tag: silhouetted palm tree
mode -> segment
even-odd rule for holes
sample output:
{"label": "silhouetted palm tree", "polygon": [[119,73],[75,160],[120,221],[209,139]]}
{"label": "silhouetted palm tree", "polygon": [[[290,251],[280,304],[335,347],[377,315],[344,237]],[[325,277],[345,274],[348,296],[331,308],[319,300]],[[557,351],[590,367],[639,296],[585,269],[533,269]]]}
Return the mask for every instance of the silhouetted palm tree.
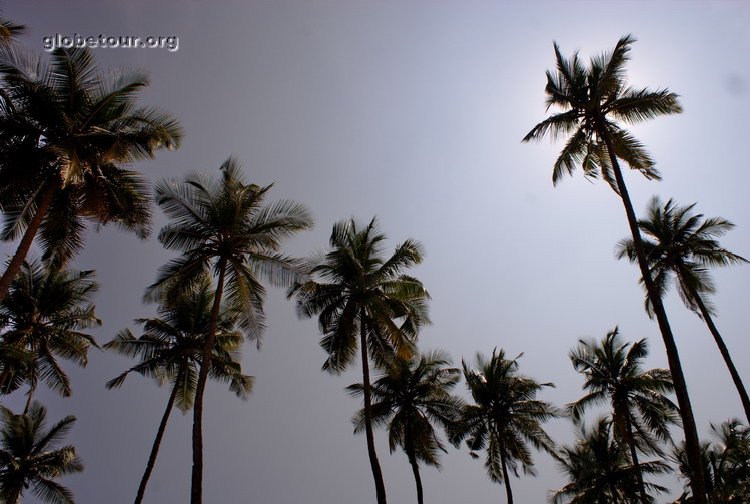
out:
{"label": "silhouetted palm tree", "polygon": [[0,429],[0,501],[9,504],[19,504],[24,491],[31,488],[33,494],[42,501],[54,504],[74,504],[72,493],[65,487],[55,481],[59,477],[83,471],[83,466],[72,446],[60,446],[62,439],[69,431],[75,421],[75,417],[67,416],[46,431],[46,409],[35,400],[24,414],[17,415],[0,405],[0,415],[2,422]]}
{"label": "silhouetted palm tree", "polygon": [[[554,456],[568,481],[562,488],[552,493],[550,501],[555,504],[625,504],[633,502],[632,496],[640,492],[642,486],[657,492],[665,492],[666,488],[649,482],[639,483],[643,475],[656,475],[666,473],[670,468],[662,461],[650,461],[641,463],[638,469],[629,458],[627,448],[614,439],[611,421],[600,417],[592,429],[587,429],[582,425],[575,445],[562,447]],[[655,502],[649,496],[645,502]]]}
{"label": "silhouetted palm tree", "polygon": [[0,337],[2,345],[15,351],[20,365],[3,378],[8,383],[21,381],[28,385],[26,408],[30,406],[39,381],[43,381],[50,389],[67,398],[72,392],[68,376],[56,361],[59,357],[83,367],[88,363],[88,351],[91,346],[98,348],[93,336],[81,331],[101,324],[95,313],[95,306],[90,302],[98,287],[93,280],[93,271],[77,271],[47,267],[38,260],[29,262],[24,262],[19,276],[15,279],[7,296],[0,304],[0,327],[3,331]]}
{"label": "silhouetted palm tree", "polygon": [[0,47],[2,47],[13,43],[16,37],[25,32],[26,28],[25,26],[16,23],[4,17],[0,16]]}
{"label": "silhouetted palm tree", "polygon": [[[714,309],[704,297],[716,291],[707,269],[711,266],[724,266],[749,262],[745,259],[721,247],[716,239],[734,227],[732,223],[719,217],[704,219],[702,214],[692,214],[695,204],[679,207],[671,198],[665,205],[655,196],[648,205],[645,218],[639,220],[639,226],[644,235],[643,245],[657,292],[663,297],[669,287],[671,278],[675,278],[680,296],[687,307],[699,315],[706,323],[719,349],[741,398],[747,421],[750,422],[750,397],[734,364],[729,351],[713,320]],[[632,262],[637,261],[633,240],[625,239],[618,244],[617,254],[619,258],[627,257]],[[649,315],[653,314],[652,304],[647,296],[646,305]]]}
{"label": "silhouetted palm tree", "polygon": [[152,156],[161,147],[173,148],[179,141],[183,132],[174,118],[153,107],[136,107],[137,94],[149,83],[144,72],[121,73],[115,78],[98,67],[90,50],[78,49],[57,49],[52,54],[50,63],[12,46],[0,51],[0,73],[3,79],[3,95],[0,101],[0,149],[4,153],[0,162],[0,205],[5,215],[5,225],[0,238],[7,241],[22,238],[0,281],[0,301],[4,298],[35,237],[39,236],[47,258],[53,258],[56,264],[64,263],[82,247],[87,220],[102,225],[113,223],[144,238],[148,236],[150,216],[148,192],[144,178],[137,172],[122,166]]}
{"label": "silhouetted palm tree", "polygon": [[[447,429],[452,426],[464,403],[450,392],[460,380],[460,369],[449,368],[450,360],[446,353],[439,351],[421,355],[415,355],[410,359],[395,358],[387,364],[372,385],[372,420],[374,425],[387,427],[389,435],[389,446],[392,454],[398,446],[406,453],[415,479],[418,503],[423,504],[423,490],[419,467],[419,462],[439,468],[438,450],[446,451],[435,430],[433,423]],[[365,410],[360,410],[354,419],[356,434],[365,430]],[[363,394],[363,384],[355,384],[347,388],[355,398]]]}
{"label": "silhouetted palm tree", "polygon": [[[173,305],[160,307],[157,317],[136,320],[143,328],[143,334],[137,338],[128,330],[122,331],[103,347],[133,358],[139,358],[140,362],[106,384],[108,389],[119,387],[131,372],[155,378],[159,384],[169,383],[172,389],[154,441],[150,455],[136,495],[135,504],[141,503],[153,468],[172,408],[175,404],[184,414],[194,405],[198,374],[211,316],[211,308],[214,296],[210,283],[207,281]],[[252,388],[253,378],[241,373],[239,349],[243,341],[243,334],[235,329],[235,318],[226,311],[222,311],[218,318],[209,375],[214,380],[228,383],[230,390],[243,400],[247,398]]]}
{"label": "silhouetted palm tree", "polygon": [[[283,240],[311,227],[312,220],[306,207],[296,202],[283,200],[269,205],[263,203],[271,185],[263,188],[245,182],[238,163],[230,158],[220,167],[221,177],[218,181],[196,174],[188,176],[184,181],[164,180],[156,184],[156,202],[172,220],[159,232],[159,240],[167,249],[182,251],[182,255],[161,267],[157,281],[147,290],[147,297],[170,304],[195,287],[209,272],[218,277],[201,362],[209,362],[214,346],[222,302],[226,293],[225,309],[237,312],[239,325],[248,338],[259,343],[263,327],[263,304],[265,292],[259,277],[279,286],[288,286],[299,278],[300,263],[279,252]],[[193,428],[193,462],[191,486],[191,504],[202,503],[202,472],[203,465],[202,434],[203,394],[209,373],[209,366],[201,366],[196,385]]]}
{"label": "silhouetted palm tree", "polygon": [[519,463],[525,474],[535,475],[529,444],[539,450],[554,451],[554,443],[540,425],[559,414],[556,408],[547,402],[536,399],[537,393],[546,387],[555,387],[552,383],[539,383],[531,378],[518,374],[518,359],[506,360],[504,350],[495,349],[489,361],[478,353],[476,359],[476,370],[469,368],[466,362],[462,362],[464,378],[475,404],[466,404],[450,439],[457,447],[464,437],[473,457],[478,459],[477,451],[484,449],[486,453],[485,467],[491,480],[505,485],[508,504],[514,503],[509,477],[511,471],[517,478]]}
{"label": "silhouetted palm tree", "polygon": [[615,438],[620,444],[629,449],[641,502],[645,503],[651,500],[647,493],[638,456],[638,447],[649,452],[662,453],[656,441],[671,441],[669,427],[677,422],[679,418],[677,408],[664,394],[674,391],[669,371],[662,369],[642,370],[641,364],[648,354],[647,342],[644,338],[631,345],[622,341],[616,328],[599,341],[580,341],[578,346],[570,352],[570,358],[575,369],[587,378],[582,388],[588,393],[576,402],[569,405],[568,409],[574,421],[580,421],[587,407],[608,402],[611,406]]}
{"label": "silhouetted palm tree", "polygon": [[[677,95],[665,89],[655,91],[629,87],[626,82],[624,65],[628,61],[630,48],[635,39],[629,35],[619,40],[612,52],[593,57],[586,67],[576,53],[569,59],[564,58],[555,42],[554,46],[557,68],[555,72],[547,71],[547,105],[561,110],[535,126],[522,141],[540,140],[548,135],[555,139],[561,136],[571,135],[554,165],[553,184],[566,173],[571,174],[580,164],[585,176],[593,178],[601,176],[621,198],[626,214],[643,280],[662,335],[681,413],[691,467],[695,468],[693,480],[693,492],[699,496],[706,494],[701,473],[698,433],[677,346],[663,305],[651,276],[636,217],[619,162],[621,160],[650,179],[658,179],[659,175],[650,156],[641,144],[619,124],[637,124],[654,117],[682,112]],[[699,497],[699,504],[705,504],[705,499]]]}
{"label": "silhouetted palm tree", "polygon": [[375,451],[372,424],[373,420],[369,363],[370,357],[377,364],[382,365],[395,355],[401,358],[410,358],[415,350],[414,345],[420,326],[429,322],[427,311],[428,294],[420,281],[402,272],[422,262],[422,246],[410,238],[396,247],[390,259],[382,256],[382,243],[385,239],[374,219],[361,229],[354,220],[340,221],[334,225],[330,240],[330,251],[310,266],[311,279],[290,289],[288,297],[297,296],[297,312],[300,317],[318,316],[320,328],[324,335],[320,343],[328,355],[322,369],[337,374],[342,372],[354,361],[359,347],[363,374],[362,391],[364,402],[364,422],[369,458],[375,484],[378,504],[386,504],[385,487],[379,462]]}

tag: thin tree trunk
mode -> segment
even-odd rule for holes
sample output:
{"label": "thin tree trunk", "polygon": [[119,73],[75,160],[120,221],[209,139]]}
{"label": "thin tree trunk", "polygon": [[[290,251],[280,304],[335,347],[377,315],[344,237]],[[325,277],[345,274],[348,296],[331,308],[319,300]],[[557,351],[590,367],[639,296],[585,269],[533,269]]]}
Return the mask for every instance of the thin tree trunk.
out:
{"label": "thin tree trunk", "polygon": [[628,411],[626,418],[627,440],[629,447],[631,456],[636,473],[637,482],[639,489],[641,502],[644,504],[648,504],[648,497],[646,493],[643,477],[637,453],[632,425],[629,412]]}
{"label": "thin tree trunk", "polygon": [[501,455],[500,453],[501,460],[501,464],[503,475],[503,477],[506,489],[507,500],[507,504],[513,504],[513,496],[508,473],[507,469],[505,451],[501,449]]}
{"label": "thin tree trunk", "polygon": [[29,224],[17,248],[17,249],[6,270],[0,278],[0,302],[2,302],[7,294],[11,284],[18,274],[25,259],[30,249],[32,243],[43,221],[48,209],[52,202],[58,185],[54,183],[48,183],[44,188],[41,193],[36,213]]}
{"label": "thin tree trunk", "polygon": [[368,454],[376,489],[376,495],[378,504],[386,504],[386,495],[382,471],[376,453],[374,443],[374,438],[372,426],[371,391],[367,345],[365,315],[365,311],[362,307],[360,318],[360,339],[363,379],[364,410],[365,416],[365,425]]}
{"label": "thin tree trunk", "polygon": [[695,504],[707,504],[704,477],[701,464],[699,438],[687,386],[675,340],[671,330],[665,309],[654,285],[643,248],[638,223],[613,146],[605,121],[600,116],[597,120],[597,131],[607,147],[618,190],[625,209],[635,248],[642,277],[657,320],[664,344],[679,406],[685,436],[686,450],[690,475],[690,484]]}
{"label": "thin tree trunk", "polygon": [[712,319],[711,315],[700,296],[695,290],[691,288],[691,294],[693,298],[698,306],[703,318],[711,333],[718,347],[735,385],[740,396],[742,404],[748,422],[750,425],[750,398],[741,378],[734,364],[729,351]]}
{"label": "thin tree trunk", "polygon": [[409,458],[409,462],[412,468],[413,473],[415,480],[417,495],[418,504],[423,504],[423,488],[420,474],[418,464],[416,457],[411,453],[408,458]]}
{"label": "thin tree trunk", "polygon": [[140,482],[134,504],[140,504],[143,500],[146,487],[153,469],[170,414],[174,404],[177,393],[176,385],[172,390],[164,413],[158,428],[156,436],[148,459],[146,468]]}
{"label": "thin tree trunk", "polygon": [[37,381],[33,376],[32,378],[29,390],[27,392],[27,398],[23,412],[24,415],[28,413],[29,408],[30,408],[33,396],[37,386]]}
{"label": "thin tree trunk", "polygon": [[195,395],[192,438],[193,458],[191,481],[191,504],[202,504],[203,445],[202,440],[203,395],[209,372],[211,366],[212,354],[225,279],[226,267],[226,258],[221,258],[219,264],[219,273],[207,336],[203,351]]}

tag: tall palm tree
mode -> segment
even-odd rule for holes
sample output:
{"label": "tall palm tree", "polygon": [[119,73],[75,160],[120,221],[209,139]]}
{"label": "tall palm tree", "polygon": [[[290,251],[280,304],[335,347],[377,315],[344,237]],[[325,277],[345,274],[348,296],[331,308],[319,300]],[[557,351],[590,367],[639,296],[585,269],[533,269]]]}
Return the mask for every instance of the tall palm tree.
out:
{"label": "tall palm tree", "polygon": [[311,279],[296,285],[289,291],[288,297],[297,296],[297,312],[300,317],[311,317],[318,315],[319,327],[324,335],[320,343],[328,355],[323,365],[323,370],[336,374],[343,372],[354,360],[359,346],[363,377],[362,386],[364,422],[369,460],[375,484],[378,504],[386,504],[385,487],[380,466],[374,446],[372,393],[369,358],[377,365],[383,365],[394,355],[404,358],[411,358],[420,326],[429,323],[427,311],[428,292],[419,280],[402,272],[422,262],[422,246],[411,238],[397,246],[391,258],[384,257],[382,248],[385,238],[374,218],[362,228],[352,218],[334,224],[330,240],[330,250],[310,266]]}
{"label": "tall palm tree", "polygon": [[83,367],[88,363],[88,351],[91,346],[99,348],[93,337],[82,331],[101,324],[91,300],[98,287],[93,279],[94,271],[78,271],[48,267],[37,260],[23,263],[20,274],[13,282],[8,296],[0,304],[0,340],[3,345],[21,354],[21,365],[15,369],[11,367],[2,380],[9,382],[21,380],[28,385],[26,408],[28,410],[39,381],[43,380],[49,388],[66,397],[72,393],[69,378],[57,361],[59,357]]}
{"label": "tall palm tree", "polygon": [[633,344],[623,342],[616,327],[600,341],[580,341],[578,346],[570,352],[570,358],[576,371],[583,374],[586,380],[583,386],[586,395],[567,407],[574,421],[580,421],[588,408],[597,404],[610,403],[612,410],[612,419],[616,441],[629,449],[641,502],[645,504],[651,500],[646,491],[638,455],[639,447],[648,452],[661,453],[656,440],[671,441],[669,426],[678,422],[678,408],[663,394],[672,392],[674,388],[669,371],[662,369],[643,371],[641,365],[648,353],[647,341],[643,339]]}
{"label": "tall palm tree", "polygon": [[[747,420],[750,423],[750,397],[734,364],[730,353],[713,320],[714,309],[704,297],[716,291],[707,269],[711,266],[726,266],[734,264],[747,263],[746,259],[721,247],[717,239],[734,227],[732,223],[720,217],[704,219],[702,214],[693,214],[694,205],[678,206],[671,198],[664,205],[656,195],[648,205],[645,218],[638,220],[639,228],[645,236],[642,245],[648,261],[656,289],[661,297],[665,294],[672,278],[676,280],[678,291],[685,305],[705,321],[718,347],[740,396]],[[618,242],[617,252],[618,258],[626,257],[633,262],[637,260],[634,244],[630,238]],[[652,302],[647,298],[646,305],[649,315],[653,314]]]}
{"label": "tall palm tree", "polygon": [[[263,306],[265,290],[259,279],[264,278],[274,285],[287,286],[298,279],[300,263],[279,252],[283,240],[311,227],[312,220],[306,207],[296,202],[283,200],[269,205],[263,203],[271,186],[261,187],[245,182],[238,163],[230,158],[220,167],[221,177],[218,181],[202,175],[190,175],[184,181],[164,180],[156,184],[156,202],[172,220],[159,232],[159,240],[168,249],[181,251],[182,255],[161,267],[157,281],[147,290],[147,297],[170,304],[197,285],[210,272],[217,276],[216,285],[201,362],[209,362],[215,342],[222,301],[226,293],[226,309],[238,312],[239,325],[249,339],[259,342],[264,325]],[[201,365],[196,386],[193,414],[193,461],[191,487],[191,504],[202,503],[202,473],[203,461],[202,436],[203,395],[210,368]]]}
{"label": "tall palm tree", "polygon": [[102,225],[113,223],[144,238],[148,236],[150,217],[148,190],[144,179],[139,173],[123,166],[136,161],[153,157],[157,149],[177,147],[183,132],[174,118],[154,107],[136,107],[137,94],[148,84],[148,76],[142,72],[121,73],[115,79],[98,67],[90,49],[57,49],[51,54],[51,63],[11,46],[0,51],[0,73],[3,79],[3,92],[0,100],[0,205],[5,215],[5,224],[0,238],[7,241],[22,238],[0,281],[0,301],[5,297],[12,281],[16,277],[35,237],[39,236],[47,258],[53,258],[56,263],[64,263],[81,248],[87,221]]}
{"label": "tall palm tree", "polygon": [[[552,493],[550,500],[553,504],[625,504],[632,502],[631,497],[640,491],[642,474],[655,475],[662,474],[668,471],[668,466],[662,461],[650,461],[642,463],[637,469],[629,457],[627,448],[615,441],[611,420],[601,417],[590,430],[582,425],[575,445],[562,447],[554,456],[568,481],[562,488]],[[667,488],[648,482],[643,484],[650,490],[664,493]],[[654,502],[651,497],[646,502]]]}
{"label": "tall palm tree", "polygon": [[636,40],[630,35],[620,38],[613,51],[593,58],[586,67],[576,52],[570,60],[563,57],[556,42],[554,46],[557,68],[555,72],[547,71],[547,109],[553,107],[561,110],[535,126],[524,138],[524,142],[540,140],[549,134],[554,140],[560,136],[571,135],[554,165],[553,183],[558,182],[565,173],[571,174],[580,165],[585,176],[593,178],[602,176],[622,200],[631,233],[643,281],[652,304],[665,346],[685,433],[688,456],[694,469],[692,484],[699,504],[705,504],[705,487],[702,481],[698,433],[678,350],[665,310],[651,276],[636,217],[619,162],[621,160],[650,179],[659,179],[659,175],[650,156],[642,145],[623,128],[621,124],[636,124],[659,116],[678,113],[682,111],[677,95],[667,90],[634,89],[626,84],[624,67],[629,58],[630,46]]}
{"label": "tall palm tree", "polygon": [[[160,306],[157,317],[136,320],[143,328],[143,334],[137,338],[128,330],[122,331],[103,347],[133,358],[139,358],[140,362],[107,383],[107,389],[121,387],[128,374],[134,372],[156,379],[159,384],[168,382],[172,389],[153,444],[146,467],[138,488],[134,504],[140,504],[143,500],[147,483],[151,475],[172,408],[176,405],[185,414],[194,404],[198,375],[205,341],[211,317],[211,307],[214,294],[208,281],[171,306]],[[235,318],[228,312],[222,309],[218,318],[209,374],[214,380],[228,383],[230,389],[241,399],[246,399],[251,391],[253,378],[241,373],[239,349],[243,341],[242,333],[235,329]]]}
{"label": "tall palm tree", "polygon": [[525,474],[535,475],[529,444],[538,450],[554,451],[554,444],[540,424],[559,415],[557,409],[550,403],[536,399],[537,393],[546,387],[554,387],[553,383],[541,383],[518,373],[518,359],[506,359],[504,351],[495,349],[488,361],[479,353],[476,358],[476,370],[471,368],[463,361],[463,374],[474,402],[465,406],[452,435],[452,442],[457,446],[465,437],[473,458],[478,458],[477,451],[486,449],[485,467],[491,480],[505,485],[508,504],[513,504],[513,497],[509,476],[510,471],[518,478],[519,463]]}
{"label": "tall palm tree", "polygon": [[[438,450],[446,451],[435,430],[433,422],[446,429],[452,426],[463,405],[462,401],[449,393],[460,380],[460,369],[448,367],[451,363],[447,354],[439,350],[422,355],[413,355],[410,359],[396,358],[386,364],[378,379],[373,382],[371,387],[372,407],[372,420],[375,425],[387,427],[389,435],[389,446],[392,454],[398,446],[405,452],[412,468],[416,486],[418,503],[423,504],[423,490],[419,467],[419,461],[439,468]],[[365,430],[365,414],[361,409],[354,418],[356,434]],[[349,392],[355,397],[363,395],[363,384],[355,384],[348,387]]]}
{"label": "tall palm tree", "polygon": [[75,417],[69,415],[46,430],[46,409],[35,400],[26,413],[17,415],[0,405],[0,418],[2,422],[0,429],[0,501],[10,504],[20,504],[23,493],[30,487],[34,495],[44,502],[55,504],[74,504],[73,496],[70,491],[55,480],[62,476],[83,471],[83,465],[76,455],[74,446],[60,446],[62,440],[69,431],[75,421]]}

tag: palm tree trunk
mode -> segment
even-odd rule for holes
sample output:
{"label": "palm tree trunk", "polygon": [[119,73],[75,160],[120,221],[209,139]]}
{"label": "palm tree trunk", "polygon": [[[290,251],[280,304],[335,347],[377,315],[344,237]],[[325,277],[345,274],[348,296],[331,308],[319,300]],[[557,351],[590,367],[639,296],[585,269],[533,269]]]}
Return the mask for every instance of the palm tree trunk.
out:
{"label": "palm tree trunk", "polygon": [[42,190],[36,212],[28,226],[17,248],[17,249],[6,270],[0,278],[0,302],[2,302],[7,294],[11,284],[18,274],[25,259],[30,249],[32,243],[43,221],[48,209],[51,204],[57,188],[57,183],[48,183]]}
{"label": "palm tree trunk", "polygon": [[501,464],[503,475],[503,477],[506,489],[507,500],[507,504],[513,504],[513,498],[512,491],[510,483],[509,476],[507,469],[505,450],[501,450],[500,459],[501,457]]}
{"label": "palm tree trunk", "polygon": [[30,408],[33,396],[35,392],[37,386],[37,382],[35,376],[32,376],[32,378],[29,390],[27,392],[27,398],[23,412],[24,415],[28,413],[29,408]]}
{"label": "palm tree trunk", "polygon": [[157,431],[156,437],[154,441],[144,473],[140,482],[134,504],[140,504],[143,500],[146,487],[155,464],[157,456],[170,414],[174,404],[177,393],[176,385],[172,390],[164,413]]}
{"label": "palm tree trunk", "polygon": [[362,307],[360,317],[360,339],[363,379],[364,412],[365,416],[365,426],[368,454],[376,489],[377,504],[386,504],[386,495],[382,471],[376,453],[374,443],[374,438],[372,426],[371,391],[367,345],[365,315],[365,311]]}
{"label": "palm tree trunk", "polygon": [[629,412],[628,411],[626,418],[627,439],[627,443],[629,446],[631,456],[636,473],[637,482],[642,504],[647,504],[649,501],[646,493],[645,486],[636,448],[635,439]]}
{"label": "palm tree trunk", "polygon": [[699,294],[692,288],[690,288],[692,296],[698,306],[702,316],[712,335],[718,347],[740,396],[743,407],[748,422],[750,425],[750,398],[741,378],[732,360],[731,355],[718,330],[714,323],[710,313]]}
{"label": "palm tree trunk", "polygon": [[690,484],[695,504],[707,504],[704,477],[701,467],[700,448],[696,424],[688,392],[687,384],[682,368],[676,343],[662,302],[655,288],[644,252],[637,220],[612,143],[609,132],[603,118],[599,117],[597,121],[597,132],[606,145],[620,196],[624,205],[635,248],[642,277],[657,320],[664,343],[677,398],[685,436],[686,450],[690,474]]}
{"label": "palm tree trunk", "polygon": [[192,439],[193,459],[191,482],[191,504],[202,504],[202,478],[203,470],[202,429],[203,395],[211,364],[212,352],[215,338],[223,291],[226,271],[227,259],[221,258],[219,262],[219,275],[209,325],[208,334],[204,345],[200,368],[195,395]]}
{"label": "palm tree trunk", "polygon": [[423,504],[423,488],[420,474],[418,464],[416,458],[412,452],[408,457],[409,458],[409,462],[412,468],[413,473],[415,480],[417,494],[418,504]]}

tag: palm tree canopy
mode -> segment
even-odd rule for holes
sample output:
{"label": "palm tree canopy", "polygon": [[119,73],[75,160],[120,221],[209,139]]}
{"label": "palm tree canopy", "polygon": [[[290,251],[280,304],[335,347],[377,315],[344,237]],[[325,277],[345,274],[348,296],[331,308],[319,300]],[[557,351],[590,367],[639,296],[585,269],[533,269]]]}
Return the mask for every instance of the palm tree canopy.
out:
{"label": "palm tree canopy", "polygon": [[503,350],[494,349],[489,361],[477,353],[475,370],[463,361],[463,374],[474,403],[466,405],[450,439],[457,447],[464,437],[473,457],[478,458],[477,452],[486,448],[485,468],[492,481],[503,483],[502,460],[503,455],[512,473],[517,476],[519,463],[525,474],[535,475],[531,453],[527,445],[550,452],[554,451],[554,442],[542,428],[541,423],[560,415],[558,410],[550,403],[536,399],[538,392],[547,387],[554,387],[553,383],[540,383],[518,373],[518,358],[507,359]]}
{"label": "palm tree canopy", "polygon": [[524,142],[537,141],[549,135],[554,141],[561,137],[568,137],[568,141],[555,163],[552,177],[555,184],[566,174],[571,174],[580,166],[585,176],[592,178],[602,177],[618,193],[608,152],[601,135],[606,131],[611,140],[615,156],[650,179],[659,179],[659,174],[650,155],[646,151],[643,145],[621,127],[621,123],[629,125],[640,123],[658,116],[678,113],[682,111],[677,95],[665,89],[653,90],[629,87],[625,79],[625,68],[634,38],[629,34],[621,38],[612,51],[591,58],[586,66],[577,53],[567,59],[561,54],[559,46],[555,43],[556,70],[546,72],[547,110],[556,109],[561,110],[535,126],[524,138]]}
{"label": "palm tree canopy", "polygon": [[[601,417],[589,430],[582,424],[575,446],[562,446],[554,455],[559,466],[568,481],[562,488],[552,493],[550,500],[553,504],[598,504],[606,502],[629,502],[632,497],[638,494],[636,469],[629,458],[627,447],[615,441],[611,421]],[[640,471],[645,475],[656,475],[666,473],[670,467],[661,461],[640,462]],[[664,492],[668,489],[646,481],[645,486],[651,491]]]}
{"label": "palm tree canopy", "polygon": [[[439,350],[421,355],[414,355],[409,359],[395,358],[386,365],[372,385],[373,410],[373,424],[388,428],[390,453],[400,446],[407,455],[432,466],[439,467],[438,451],[446,451],[433,427],[433,423],[447,429],[453,425],[463,405],[463,401],[449,393],[460,380],[460,369],[449,367],[450,360],[446,353]],[[365,410],[360,410],[353,419],[356,434],[365,430]],[[363,385],[358,383],[346,388],[353,397],[360,397],[363,393]]]}
{"label": "palm tree canopy", "polygon": [[82,247],[86,219],[101,225],[113,223],[144,238],[149,234],[150,211],[146,181],[139,173],[122,166],[153,156],[158,148],[176,148],[182,136],[182,129],[173,117],[154,107],[137,107],[137,96],[149,82],[147,74],[140,71],[110,73],[99,68],[90,49],[58,49],[52,52],[50,62],[12,45],[0,50],[0,72],[4,81],[0,110],[0,203],[6,218],[1,238],[12,241],[22,234],[34,217],[41,196],[48,187],[54,189],[54,195],[40,229],[45,256],[64,262]]}
{"label": "palm tree canopy", "polygon": [[2,423],[0,430],[0,501],[14,504],[28,487],[41,501],[53,504],[74,504],[72,492],[54,480],[66,475],[80,472],[84,469],[72,446],[61,446],[63,439],[71,429],[75,421],[75,417],[67,416],[46,431],[46,409],[39,403],[35,401],[26,414],[18,415],[0,405],[0,416]]}
{"label": "palm tree canopy", "polygon": [[51,389],[64,396],[70,395],[71,389],[68,377],[57,362],[57,358],[68,360],[80,366],[86,366],[88,351],[91,346],[99,348],[93,337],[83,331],[102,324],[96,316],[92,298],[98,287],[92,271],[79,271],[50,267],[37,260],[23,263],[20,276],[12,283],[10,292],[0,304],[0,342],[15,353],[8,354],[8,358],[18,357],[19,367],[11,371],[15,380],[20,380],[33,385],[39,378]]}
{"label": "palm tree canopy", "polygon": [[[209,281],[207,279],[193,291],[188,293],[174,305],[159,307],[158,317],[139,319],[135,322],[143,326],[143,334],[137,338],[128,330],[121,331],[113,340],[104,345],[105,349],[112,350],[129,357],[141,359],[138,363],[107,383],[107,388],[115,388],[122,385],[128,374],[133,372],[155,379],[160,383],[168,382],[177,392],[175,399],[177,407],[184,412],[192,408],[195,396],[199,368],[209,325],[214,294]],[[236,317],[224,309],[219,316],[213,350],[209,377],[217,381],[228,383],[230,390],[242,399],[246,399],[252,390],[253,377],[242,374],[239,351],[244,337],[236,328]]]}
{"label": "palm tree canopy", "polygon": [[431,298],[421,281],[402,272],[423,262],[422,244],[410,238],[400,244],[389,258],[383,257],[383,243],[386,238],[374,217],[367,225],[361,226],[353,219],[341,221],[334,225],[330,239],[330,251],[312,260],[309,268],[311,279],[293,286],[288,293],[288,297],[297,296],[297,312],[300,317],[318,316],[320,330],[324,335],[320,343],[327,354],[323,369],[332,373],[341,373],[355,358],[359,344],[358,333],[363,323],[367,331],[367,346],[376,364],[384,364],[394,354],[407,359],[411,357],[420,326],[430,323],[427,302]]}
{"label": "palm tree canopy", "polygon": [[[720,245],[718,239],[734,227],[733,223],[720,217],[704,218],[703,214],[694,213],[695,204],[680,206],[671,198],[664,204],[658,196],[654,196],[648,205],[645,217],[637,221],[643,237],[642,243],[649,265],[654,283],[661,297],[668,291],[671,279],[676,278],[679,295],[687,307],[696,312],[700,312],[693,292],[700,294],[711,294],[715,292],[715,288],[707,268],[715,266],[726,266],[735,264],[748,263],[747,259],[731,252]],[[627,258],[632,262],[638,261],[632,239],[623,239],[617,245],[616,254],[619,259]],[[647,312],[652,315],[652,305],[647,296],[646,303]],[[709,310],[713,311],[709,303],[704,301]]]}
{"label": "palm tree canopy", "polygon": [[585,411],[591,406],[609,403],[612,407],[612,413],[616,435],[621,442],[625,438],[629,421],[637,439],[644,449],[659,452],[658,441],[671,441],[669,427],[679,422],[677,406],[664,395],[674,390],[671,375],[667,369],[655,369],[643,371],[641,365],[648,353],[648,346],[645,338],[632,344],[624,342],[616,327],[600,341],[580,341],[578,346],[570,352],[570,358],[575,369],[586,377],[583,388],[587,395],[567,406],[574,421],[580,421]]}
{"label": "palm tree canopy", "polygon": [[227,309],[240,313],[239,322],[248,338],[259,343],[264,325],[263,304],[265,289],[258,279],[262,278],[277,286],[288,286],[300,277],[301,265],[299,261],[282,254],[280,250],[283,240],[311,227],[312,219],[309,210],[303,205],[293,201],[283,200],[267,205],[263,203],[272,185],[261,187],[245,182],[238,162],[230,157],[220,167],[221,176],[218,181],[201,174],[192,174],[183,181],[163,180],[157,183],[155,191],[157,203],[172,221],[159,232],[159,240],[167,249],[181,251],[182,255],[160,269],[157,281],[148,289],[146,298],[152,300],[165,299],[169,302],[183,292],[191,290],[209,272],[217,273],[224,264],[227,269]]}
{"label": "palm tree canopy", "polygon": [[13,43],[15,38],[26,31],[26,26],[18,24],[4,17],[0,17],[0,46],[7,45]]}

